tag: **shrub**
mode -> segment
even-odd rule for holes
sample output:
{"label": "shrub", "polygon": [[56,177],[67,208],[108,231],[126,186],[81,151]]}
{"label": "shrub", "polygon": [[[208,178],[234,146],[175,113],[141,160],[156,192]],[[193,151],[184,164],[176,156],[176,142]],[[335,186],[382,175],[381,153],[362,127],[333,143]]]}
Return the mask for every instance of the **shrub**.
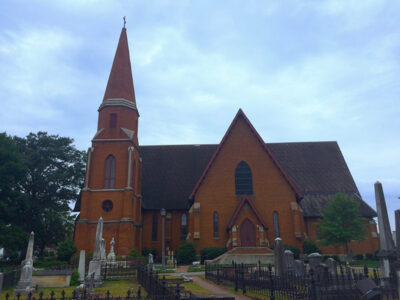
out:
{"label": "shrub", "polygon": [[78,286],[80,284],[79,279],[79,273],[75,268],[73,272],[74,273],[72,273],[70,282],[70,286]]}
{"label": "shrub", "polygon": [[296,259],[298,259],[300,255],[300,249],[298,247],[289,245],[284,245],[284,250],[289,250],[293,252],[295,260]]}
{"label": "shrub", "polygon": [[146,257],[147,258],[150,253],[152,254],[154,259],[156,258],[158,254],[158,250],[156,248],[152,248],[151,250],[147,248],[144,248],[142,251],[142,256]]}
{"label": "shrub", "polygon": [[65,265],[68,263],[65,261],[57,260],[56,258],[52,257],[43,257],[34,261],[34,267],[37,268],[42,268],[46,269],[61,265]]}
{"label": "shrub", "polygon": [[180,244],[177,253],[177,260],[178,264],[190,264],[194,261],[196,257],[196,253],[194,245],[191,243],[186,243],[186,242]]}
{"label": "shrub", "polygon": [[363,260],[363,255],[362,254],[358,254],[354,256],[354,259],[357,260]]}
{"label": "shrub", "polygon": [[221,255],[226,252],[226,248],[224,247],[207,247],[202,249],[201,250],[201,261],[204,262],[204,260],[210,260],[215,258]]}
{"label": "shrub", "polygon": [[309,254],[317,252],[319,253],[323,253],[322,252],[318,247],[315,241],[311,239],[305,239],[303,243],[303,250],[305,254]]}
{"label": "shrub", "polygon": [[128,254],[129,257],[131,257],[135,258],[143,256],[138,252],[139,251],[135,248],[134,248],[130,249],[130,250]]}
{"label": "shrub", "polygon": [[376,254],[374,253],[367,253],[366,255],[366,259],[369,260],[378,260],[378,258]]}
{"label": "shrub", "polygon": [[64,261],[69,262],[72,256],[76,253],[77,249],[74,244],[73,241],[69,240],[65,240],[60,243],[57,249],[57,255],[58,259]]}

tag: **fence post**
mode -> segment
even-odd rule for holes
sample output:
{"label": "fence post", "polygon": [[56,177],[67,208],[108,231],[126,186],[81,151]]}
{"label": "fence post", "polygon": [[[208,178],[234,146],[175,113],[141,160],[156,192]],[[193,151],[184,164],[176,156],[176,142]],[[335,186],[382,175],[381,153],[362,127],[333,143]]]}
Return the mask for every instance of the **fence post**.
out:
{"label": "fence post", "polygon": [[178,300],[180,300],[180,286],[178,282],[176,286],[176,290],[175,295],[176,293],[175,298]]}
{"label": "fence post", "polygon": [[218,264],[217,269],[217,285],[220,285],[220,267]]}
{"label": "fence post", "polygon": [[316,294],[316,283],[314,275],[314,271],[312,268],[310,271],[311,284],[311,288],[310,293],[311,291],[310,298],[311,300],[315,300],[317,299]]}
{"label": "fence post", "polygon": [[103,281],[105,281],[107,277],[106,274],[107,276],[107,263],[105,263],[104,266],[104,272]]}
{"label": "fence post", "polygon": [[238,276],[237,269],[237,265],[235,262],[234,267],[234,289],[236,293],[238,290]]}
{"label": "fence post", "polygon": [[246,292],[245,276],[245,268],[243,263],[242,262],[241,266],[242,284],[242,293],[245,294]]}
{"label": "fence post", "polygon": [[268,266],[270,281],[270,300],[274,300],[275,298],[274,291],[275,293],[274,280],[274,275],[272,273],[272,266],[270,265]]}

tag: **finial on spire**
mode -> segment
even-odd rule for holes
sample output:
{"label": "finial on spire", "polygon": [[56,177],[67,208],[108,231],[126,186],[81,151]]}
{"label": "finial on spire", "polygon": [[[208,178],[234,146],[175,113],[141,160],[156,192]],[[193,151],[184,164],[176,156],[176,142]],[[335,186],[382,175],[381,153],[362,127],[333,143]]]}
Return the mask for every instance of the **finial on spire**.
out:
{"label": "finial on spire", "polygon": [[123,23],[123,28],[125,28],[126,20],[126,16],[124,16],[123,19],[124,25]]}

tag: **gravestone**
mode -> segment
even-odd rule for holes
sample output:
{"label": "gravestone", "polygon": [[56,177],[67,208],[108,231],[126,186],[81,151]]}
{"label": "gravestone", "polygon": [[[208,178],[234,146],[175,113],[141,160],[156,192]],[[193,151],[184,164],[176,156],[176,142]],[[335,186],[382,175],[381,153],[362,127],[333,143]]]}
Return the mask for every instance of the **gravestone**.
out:
{"label": "gravestone", "polygon": [[326,266],[327,265],[329,273],[333,276],[336,276],[337,272],[337,265],[336,260],[335,260],[332,258],[328,258],[325,262]]}
{"label": "gravestone", "polygon": [[327,284],[329,279],[329,273],[327,264],[321,263],[315,266],[315,278],[323,285]]}
{"label": "gravestone", "polygon": [[101,251],[101,246],[102,240],[104,241],[102,237],[103,227],[103,221],[102,217],[100,217],[98,223],[97,222],[96,235],[94,250],[93,259],[90,261],[89,266],[88,276],[86,277],[85,282],[87,286],[90,284],[89,280],[93,279],[93,283],[96,287],[102,285],[101,270],[102,263],[101,258],[102,258]]}
{"label": "gravestone", "polygon": [[312,253],[308,255],[309,264],[310,268],[311,269],[315,271],[315,267],[321,263],[322,263],[323,259],[323,256],[321,254],[317,253]]}
{"label": "gravestone", "polygon": [[79,281],[82,282],[84,281],[85,277],[85,250],[81,250],[80,253],[78,269],[79,275]]}
{"label": "gravestone", "polygon": [[377,211],[378,219],[379,233],[380,245],[380,249],[378,255],[380,259],[380,263],[381,267],[382,277],[386,278],[389,277],[391,271],[392,265],[396,256],[396,253],[393,240],[389,221],[388,216],[386,204],[383,191],[382,184],[377,181],[374,185]]}
{"label": "gravestone", "polygon": [[304,262],[300,260],[295,260],[294,267],[294,269],[295,275],[300,276],[304,276],[306,273],[306,266]]}
{"label": "gravestone", "polygon": [[115,241],[113,236],[110,243],[110,251],[108,255],[107,256],[107,260],[112,263],[115,263],[116,259],[116,256],[114,252],[114,247]]}
{"label": "gravestone", "polygon": [[277,276],[282,276],[284,271],[283,268],[283,254],[284,256],[283,249],[283,243],[281,238],[277,238],[275,239],[274,248],[274,260],[275,266],[274,264],[275,274]]}
{"label": "gravestone", "polygon": [[32,275],[33,267],[33,256],[34,238],[34,234],[32,231],[29,238],[28,246],[26,254],[26,257],[22,264],[23,264],[21,271],[20,279],[14,291],[14,295],[21,294],[28,294],[34,290],[33,283]]}
{"label": "gravestone", "polygon": [[105,241],[102,237],[100,244],[100,260],[103,262],[105,262],[107,258],[106,255],[106,248]]}
{"label": "gravestone", "polygon": [[153,262],[154,264],[153,259],[153,254],[151,253],[149,253],[148,258],[148,264],[147,269],[148,267],[148,272],[151,272],[153,269]]}
{"label": "gravestone", "polygon": [[294,271],[294,262],[295,264],[294,256],[293,252],[290,250],[285,250],[284,253],[283,265],[284,267],[284,273],[290,273]]}
{"label": "gravestone", "polygon": [[397,254],[400,259],[400,209],[399,209],[395,211],[395,226],[396,232],[395,236],[396,244]]}

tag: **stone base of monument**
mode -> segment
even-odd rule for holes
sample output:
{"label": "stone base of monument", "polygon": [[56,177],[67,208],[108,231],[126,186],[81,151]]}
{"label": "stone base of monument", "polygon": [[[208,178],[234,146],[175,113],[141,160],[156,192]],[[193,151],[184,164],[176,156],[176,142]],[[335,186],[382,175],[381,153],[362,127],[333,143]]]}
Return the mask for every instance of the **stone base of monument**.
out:
{"label": "stone base of monument", "polygon": [[14,290],[14,295],[18,295],[18,294],[22,295],[26,295],[35,290],[35,289],[33,286],[33,280],[29,280],[31,281],[19,281],[18,285],[17,286]]}
{"label": "stone base of monument", "polygon": [[274,255],[271,249],[264,247],[238,247],[232,249],[218,257],[212,260],[207,261],[207,263],[216,264],[231,264],[232,261],[238,264],[258,264],[259,260],[263,264],[274,264]]}
{"label": "stone base of monument", "polygon": [[95,287],[101,286],[103,284],[102,280],[101,271],[102,261],[98,260],[91,260],[89,264],[89,269],[87,279],[85,280],[85,284],[88,285],[89,285],[88,279],[93,272],[94,274],[93,279],[93,283]]}

